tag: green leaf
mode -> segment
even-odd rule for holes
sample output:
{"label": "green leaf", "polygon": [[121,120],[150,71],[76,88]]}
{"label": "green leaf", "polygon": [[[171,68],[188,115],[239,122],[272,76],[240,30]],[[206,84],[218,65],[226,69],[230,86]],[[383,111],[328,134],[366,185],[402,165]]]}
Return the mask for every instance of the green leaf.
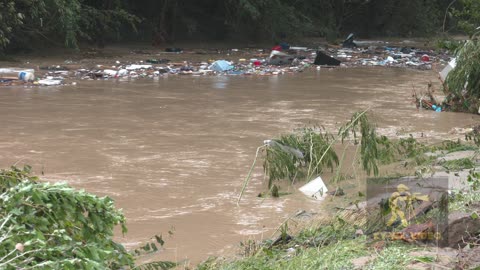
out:
{"label": "green leaf", "polygon": [[415,257],[414,259],[419,262],[426,263],[431,263],[435,261],[435,258],[431,256],[417,256],[419,257]]}
{"label": "green leaf", "polygon": [[158,261],[156,262],[146,263],[138,266],[133,269],[145,270],[149,269],[162,270],[166,270],[171,269],[177,266],[178,264],[173,262],[165,261]]}
{"label": "green leaf", "polygon": [[163,239],[162,236],[163,235],[157,236],[159,235],[155,235],[155,236],[157,243],[159,243],[162,247],[165,243]]}
{"label": "green leaf", "polygon": [[150,244],[153,252],[159,251],[158,250],[157,246],[153,243]]}

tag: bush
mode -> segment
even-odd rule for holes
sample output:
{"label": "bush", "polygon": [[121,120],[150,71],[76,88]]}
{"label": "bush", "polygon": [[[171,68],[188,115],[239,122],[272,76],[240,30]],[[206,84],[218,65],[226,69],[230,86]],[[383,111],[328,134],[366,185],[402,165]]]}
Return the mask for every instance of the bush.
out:
{"label": "bush", "polygon": [[[123,266],[134,266],[134,259],[123,247],[112,240],[114,225],[121,225],[122,232],[126,232],[125,219],[120,210],[115,209],[113,201],[107,197],[100,198],[84,191],[77,191],[65,184],[36,183],[28,178],[29,166],[23,170],[13,168],[9,171],[3,171],[0,175],[0,186],[3,192],[0,196],[0,259],[0,269],[14,269],[36,267],[44,269],[119,269]],[[17,176],[18,185],[11,186]]]}

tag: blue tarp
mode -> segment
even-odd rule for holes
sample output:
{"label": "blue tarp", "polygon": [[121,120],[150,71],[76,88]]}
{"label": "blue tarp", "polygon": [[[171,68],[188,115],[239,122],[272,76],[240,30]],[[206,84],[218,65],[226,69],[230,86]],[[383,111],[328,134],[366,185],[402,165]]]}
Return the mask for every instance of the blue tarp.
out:
{"label": "blue tarp", "polygon": [[234,68],[230,63],[224,60],[219,60],[217,61],[216,61],[209,66],[209,69],[212,70],[219,72],[222,72],[230,70]]}

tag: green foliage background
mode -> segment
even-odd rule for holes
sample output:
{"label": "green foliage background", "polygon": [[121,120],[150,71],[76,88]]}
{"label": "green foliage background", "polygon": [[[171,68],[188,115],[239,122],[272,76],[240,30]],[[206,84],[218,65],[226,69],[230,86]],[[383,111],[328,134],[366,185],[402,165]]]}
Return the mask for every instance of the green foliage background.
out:
{"label": "green foliage background", "polygon": [[352,32],[364,37],[385,36],[415,36],[432,34],[441,30],[443,25],[443,14],[447,13],[446,24],[453,25],[458,21],[463,30],[471,29],[480,15],[478,0],[459,0],[449,8],[450,0],[432,0],[428,1],[404,0],[306,0],[297,1],[277,0],[205,0],[201,1],[185,0],[106,0],[102,1],[88,0],[5,0],[0,2],[0,48],[23,50],[46,43],[76,48],[80,42],[88,42],[101,47],[111,41],[138,41],[151,42],[155,45],[187,39],[202,40],[251,40],[278,41],[304,36],[325,37],[332,40]]}

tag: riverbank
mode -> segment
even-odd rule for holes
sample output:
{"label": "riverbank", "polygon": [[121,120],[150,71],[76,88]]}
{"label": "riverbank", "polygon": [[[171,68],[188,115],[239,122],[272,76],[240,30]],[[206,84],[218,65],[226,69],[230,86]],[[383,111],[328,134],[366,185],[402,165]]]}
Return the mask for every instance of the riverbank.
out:
{"label": "riverbank", "polygon": [[[252,46],[235,48],[197,48],[193,47],[185,48],[178,47],[158,48],[140,46],[134,47],[113,47],[105,49],[87,49],[75,54],[70,53],[63,55],[64,59],[50,58],[46,60],[34,55],[17,56],[19,61],[13,62],[0,62],[2,66],[29,70],[33,75],[27,79],[11,80],[11,76],[3,79],[2,85],[47,86],[65,84],[75,84],[84,80],[116,80],[155,79],[169,75],[187,75],[191,76],[222,75],[272,76],[301,72],[307,69],[318,69],[325,65],[331,67],[338,65],[345,68],[352,67],[391,67],[427,70],[433,69],[437,71],[450,60],[451,52],[428,47],[422,42],[406,40],[400,41],[365,41],[359,40],[356,47],[343,48],[342,46],[328,44],[324,42],[319,43],[307,42],[308,46],[277,46],[273,48]],[[317,58],[318,50],[328,56]],[[340,61],[329,61],[329,56]]]}
{"label": "riverbank", "polygon": [[[480,149],[472,143],[445,141],[433,147],[434,152],[413,150],[416,154],[404,160],[396,160],[391,166],[402,169],[395,170],[395,174],[418,172],[421,176],[414,177],[386,176],[358,180],[366,182],[353,188],[348,178],[334,184],[331,180],[327,188],[336,190],[326,197],[323,207],[338,209],[333,215],[325,216],[302,211],[285,220],[277,229],[275,237],[262,241],[248,241],[242,242],[240,256],[236,258],[228,257],[211,258],[199,265],[196,269],[385,269],[477,269],[480,265],[477,246],[480,242],[480,224],[478,215],[480,211],[478,190],[479,186]],[[425,197],[422,203],[413,203],[412,212],[404,217],[408,220],[408,225],[395,224],[383,228],[381,224],[388,221],[394,210],[378,215],[383,212],[375,186],[380,184],[387,193],[383,196],[388,202],[400,183],[407,185],[410,189],[405,196]],[[425,146],[413,146],[419,149]],[[337,195],[340,187],[342,193]]]}

